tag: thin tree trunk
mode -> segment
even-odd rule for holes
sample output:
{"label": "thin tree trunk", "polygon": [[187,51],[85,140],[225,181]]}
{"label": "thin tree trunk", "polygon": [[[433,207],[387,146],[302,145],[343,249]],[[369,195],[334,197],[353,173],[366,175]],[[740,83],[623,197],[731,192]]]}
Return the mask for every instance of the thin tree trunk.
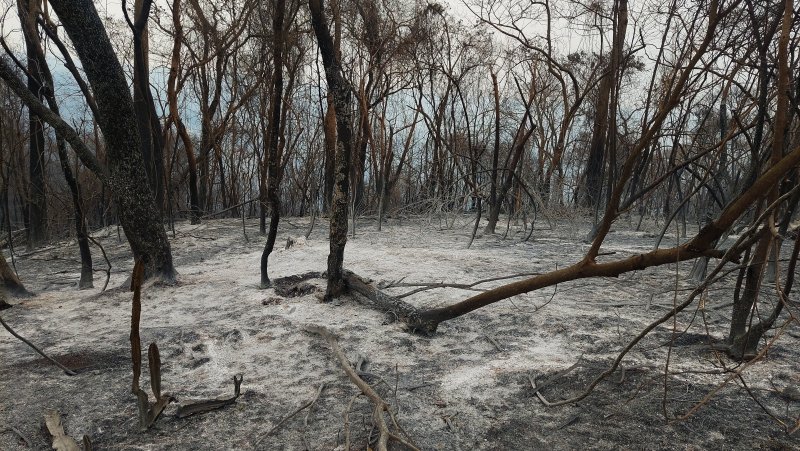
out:
{"label": "thin tree trunk", "polygon": [[[752,318],[754,307],[757,303],[764,278],[767,260],[776,244],[771,230],[762,234],[746,272],[745,283],[741,298],[734,302],[728,340],[730,347],[728,351],[732,357],[746,359],[755,356],[758,343],[767,328],[760,322]],[[776,167],[782,160],[785,143],[785,132],[788,125],[790,76],[788,51],[793,13],[793,0],[784,0],[783,20],[778,43],[777,64],[778,68],[776,106],[772,146],[768,167]],[[779,198],[779,179],[766,190],[765,206],[769,206]],[[775,210],[767,218],[768,224],[775,224]],[[758,172],[753,168],[752,172]]]}
{"label": "thin tree trunk", "polygon": [[133,102],[137,125],[140,136],[140,147],[143,161],[150,188],[154,194],[157,208],[161,210],[164,206],[164,173],[163,150],[164,146],[162,130],[150,88],[149,75],[149,47],[147,23],[149,17],[152,0],[134,0],[134,21],[129,23],[133,36],[134,50],[133,90]]}
{"label": "thin tree trunk", "polygon": [[[499,215],[498,200],[497,190],[498,180],[498,173],[500,138],[500,103],[498,82],[496,73],[492,72],[491,75],[493,86],[495,113],[494,142],[492,152],[492,164],[490,178],[489,208],[490,212],[484,234],[494,234]],[[497,215],[494,214],[497,209]]]}
{"label": "thin tree trunk", "polygon": [[190,224],[199,224],[201,213],[200,201],[198,191],[197,161],[195,157],[194,146],[178,111],[177,90],[177,80],[180,67],[180,53],[183,37],[183,29],[180,17],[181,0],[173,0],[173,24],[174,32],[170,71],[167,86],[167,95],[171,118],[183,143],[187,159],[188,169],[190,204]]}
{"label": "thin tree trunk", "polygon": [[[47,221],[47,210],[44,163],[45,159],[45,147],[44,124],[41,118],[29,109],[28,117],[29,129],[29,166],[28,201],[26,207],[26,223],[28,243],[29,247],[34,248],[48,239]],[[39,37],[36,31],[35,19],[39,11],[39,0],[20,0],[18,4],[20,21],[24,23],[23,32],[27,55],[27,79],[28,89],[41,101],[43,97],[43,84],[44,78],[36,48]]]}
{"label": "thin tree trunk", "polygon": [[[70,191],[75,213],[74,222],[81,263],[81,275],[79,281],[79,289],[93,288],[93,264],[88,239],[88,232],[79,185],[70,166],[70,161],[67,153],[65,138],[56,130],[57,151],[62,171]],[[53,90],[54,82],[40,40],[35,21],[35,17],[29,15],[24,17],[22,24],[25,29],[26,36],[30,38],[26,40],[29,58],[32,58],[41,83],[37,90],[46,101],[53,112],[59,115],[59,110]]]}
{"label": "thin tree trunk", "polygon": [[335,169],[336,147],[336,118],[332,95],[330,91],[326,97],[327,106],[324,118],[324,142],[325,146],[324,163],[324,187],[323,212],[329,212],[332,203],[335,177],[334,178]]}
{"label": "thin tree trunk", "polygon": [[351,160],[352,142],[352,109],[350,95],[351,91],[343,77],[324,11],[322,0],[309,0],[312,23],[320,50],[325,70],[328,88],[333,95],[333,103],[337,126],[337,149],[335,163],[335,180],[330,215],[330,252],[328,258],[328,283],[325,298],[329,300],[341,294],[346,289],[342,277],[342,267],[347,236],[347,225],[349,200],[349,165]]}
{"label": "thin tree trunk", "polygon": [[279,140],[281,132],[281,104],[283,96],[283,61],[284,31],[283,26],[285,10],[285,0],[276,0],[273,21],[273,33],[274,37],[273,60],[274,69],[271,116],[268,135],[269,139],[269,149],[267,157],[267,195],[270,206],[270,224],[265,247],[262,253],[260,265],[261,275],[261,288],[266,288],[270,286],[270,280],[268,276],[268,260],[275,244],[280,216],[280,199],[278,190],[280,180],[279,176],[281,160],[279,150]]}

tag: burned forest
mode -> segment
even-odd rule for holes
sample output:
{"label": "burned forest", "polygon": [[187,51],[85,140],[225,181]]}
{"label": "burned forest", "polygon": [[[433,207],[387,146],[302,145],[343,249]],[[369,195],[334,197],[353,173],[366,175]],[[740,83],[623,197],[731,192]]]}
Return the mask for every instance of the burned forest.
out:
{"label": "burned forest", "polygon": [[1,0],[0,54],[0,450],[182,449],[293,450],[796,449],[800,447],[800,303],[795,286],[800,247],[800,9],[794,0],[710,0],[699,2],[616,0],[231,0]]}

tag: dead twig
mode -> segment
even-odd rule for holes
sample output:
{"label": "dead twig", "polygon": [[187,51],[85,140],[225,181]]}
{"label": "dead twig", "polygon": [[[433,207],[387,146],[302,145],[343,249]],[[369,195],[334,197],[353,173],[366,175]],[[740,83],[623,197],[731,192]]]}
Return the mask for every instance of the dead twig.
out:
{"label": "dead twig", "polygon": [[503,352],[504,350],[497,340],[491,336],[487,334],[484,334],[484,336],[499,352]]}
{"label": "dead twig", "polygon": [[174,397],[161,393],[161,376],[160,369],[161,365],[160,354],[156,343],[151,343],[148,348],[148,355],[151,386],[155,400],[154,405],[150,405],[147,394],[140,388],[139,383],[141,372],[141,345],[139,329],[141,314],[141,291],[144,272],[144,262],[140,259],[136,259],[131,278],[131,289],[134,293],[132,298],[130,339],[131,347],[132,373],[132,392],[136,397],[136,401],[139,417],[139,426],[142,431],[149,429],[158,419],[168,404],[175,401]]}
{"label": "dead twig", "polygon": [[106,280],[101,291],[101,293],[105,291],[108,285],[110,278],[112,266],[103,247],[96,239],[89,235],[87,238],[99,248],[102,254],[104,259],[108,265],[106,271],[105,269],[106,275]]}
{"label": "dead twig", "polygon": [[[271,429],[258,440],[254,445],[256,448],[258,444],[276,431],[277,431],[279,427],[292,418],[307,408],[311,407],[318,399],[324,389],[325,383],[323,383],[318,390],[314,398],[305,403],[294,411],[282,419]],[[307,423],[307,417],[306,418],[306,425]]]}
{"label": "dead twig", "polygon": [[[311,326],[306,329],[323,337],[327,342],[334,354],[339,364],[353,384],[357,386],[361,392],[370,399],[375,406],[373,413],[373,418],[378,429],[379,433],[376,449],[379,451],[387,451],[389,440],[392,439],[413,450],[419,450],[419,448],[412,444],[407,436],[399,426],[391,408],[369,384],[361,378],[353,368],[339,344],[335,336],[326,328],[319,326]],[[406,436],[405,438],[391,431],[383,412],[388,414],[393,426]]]}
{"label": "dead twig", "polygon": [[491,282],[523,277],[527,277],[541,274],[538,272],[530,272],[526,273],[521,273],[484,279],[479,280],[471,283],[453,283],[437,282],[424,283],[405,283],[395,282],[382,286],[378,288],[405,287],[419,287],[408,292],[395,296],[395,298],[402,298],[424,291],[440,288],[452,288],[475,291],[482,291],[484,290],[475,288],[475,286]]}
{"label": "dead twig", "polygon": [[581,361],[583,356],[580,356],[574,364],[567,368],[558,372],[546,379],[543,383],[538,385],[538,389],[541,390],[551,385],[555,382],[561,378],[565,376],[578,367]]}
{"label": "dead twig", "polygon": [[[581,393],[569,399],[553,403],[556,406],[571,404],[583,400],[592,393],[596,386],[602,382],[615,371],[629,352],[653,330],[674,316],[679,314],[695,301],[698,295],[704,292],[728,262],[738,260],[740,254],[743,250],[742,246],[748,237],[748,233],[744,233],[739,238],[722,256],[717,265],[704,280],[703,282],[693,289],[685,301],[675,306],[662,316],[651,323],[632,339],[628,343],[617,355],[610,366],[596,377]],[[760,221],[772,207],[771,207],[761,214]],[[754,226],[751,230],[755,230]]]}
{"label": "dead twig", "polygon": [[789,430],[789,426],[783,421],[766,406],[759,400],[755,394],[748,385],[741,374],[737,374],[738,378],[745,389],[753,400],[765,413],[782,426],[785,430]]}
{"label": "dead twig", "polygon": [[240,395],[240,389],[243,379],[243,375],[233,375],[234,390],[234,394],[231,398],[214,399],[195,402],[180,407],[176,413],[177,418],[185,418],[193,415],[206,413],[215,410],[234,404]]}
{"label": "dead twig", "polygon": [[791,317],[782,325],[763,349],[759,351],[755,357],[736,368],[728,377],[708,393],[703,399],[698,402],[684,414],[679,416],[670,422],[686,420],[688,418],[704,406],[722,389],[735,378],[741,378],[741,374],[754,363],[761,360],[779,337],[783,334],[788,326],[792,321]]}
{"label": "dead twig", "polygon": [[350,423],[349,416],[351,409],[352,411],[352,406],[357,398],[362,394],[358,393],[351,398],[343,414],[344,418],[345,434],[345,450],[350,451]]}
{"label": "dead twig", "polygon": [[308,419],[314,407],[314,406],[319,399],[323,390],[324,390],[326,384],[322,383],[319,388],[316,394],[309,407],[309,410],[306,415],[304,419],[304,425],[308,427]]}
{"label": "dead twig", "polygon": [[0,324],[12,335],[27,345],[43,357],[54,364],[61,369],[68,375],[73,376],[77,374],[72,370],[66,367],[54,359],[50,357],[37,347],[29,341],[17,333],[5,322],[0,315]]}
{"label": "dead twig", "polygon": [[540,387],[537,387],[534,377],[529,374],[527,374],[528,379],[535,394],[540,401],[547,407],[551,407],[553,404],[548,401],[540,391]]}
{"label": "dead twig", "polygon": [[319,388],[314,398],[309,406],[303,421],[303,430],[302,437],[304,445],[306,449],[311,449],[311,448],[306,441],[305,434],[308,427],[309,422],[309,418],[313,410],[314,406],[318,400],[325,386],[325,383],[322,383]]}
{"label": "dead twig", "polygon": [[582,356],[574,363],[574,364],[564,370],[558,372],[547,379],[541,384],[537,384],[534,376],[527,374],[528,379],[535,394],[545,407],[551,407],[558,404],[548,401],[541,392],[541,390],[563,377],[579,366]]}
{"label": "dead twig", "polygon": [[430,383],[425,383],[418,385],[405,388],[406,390],[411,391],[431,386],[435,386],[439,384],[438,382],[428,382]]}

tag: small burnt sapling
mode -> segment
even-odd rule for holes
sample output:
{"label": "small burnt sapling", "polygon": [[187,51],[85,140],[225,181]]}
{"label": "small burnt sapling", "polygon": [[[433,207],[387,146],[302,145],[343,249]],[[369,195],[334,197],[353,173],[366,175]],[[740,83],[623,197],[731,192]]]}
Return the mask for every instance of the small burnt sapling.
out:
{"label": "small burnt sapling", "polygon": [[132,392],[137,398],[137,404],[139,416],[139,426],[141,430],[148,430],[155,422],[169,403],[176,400],[171,395],[161,393],[161,367],[160,354],[156,343],[151,343],[148,350],[149,365],[151,388],[156,402],[151,406],[148,399],[148,395],[140,388],[139,383],[141,371],[141,346],[139,328],[141,313],[141,288],[144,275],[144,264],[141,259],[136,259],[131,280],[131,288],[133,292],[131,320],[131,331],[130,336],[133,373],[132,382]]}

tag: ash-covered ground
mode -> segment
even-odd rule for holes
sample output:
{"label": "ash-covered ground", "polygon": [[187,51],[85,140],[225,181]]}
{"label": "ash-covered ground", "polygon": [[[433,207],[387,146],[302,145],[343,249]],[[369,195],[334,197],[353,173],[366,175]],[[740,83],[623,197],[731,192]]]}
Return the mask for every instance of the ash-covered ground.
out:
{"label": "ash-covered ground", "polygon": [[[134,263],[127,246],[114,227],[94,233],[111,258],[112,274],[108,291],[100,293],[106,274],[97,271],[94,290],[76,290],[80,270],[75,241],[65,241],[15,257],[20,277],[35,297],[10,300],[14,307],[1,313],[11,327],[79,374],[68,377],[4,330],[0,330],[0,450],[49,449],[49,441],[41,426],[45,411],[59,410],[67,433],[77,438],[89,434],[96,449],[315,449],[367,449],[378,436],[372,421],[372,405],[347,378],[324,339],[308,331],[309,326],[323,326],[334,332],[352,364],[360,361],[363,376],[394,409],[400,424],[421,450],[602,449],[800,449],[800,432],[787,436],[800,417],[800,402],[791,396],[800,384],[800,324],[788,323],[764,358],[745,367],[713,351],[712,342],[724,339],[730,314],[732,280],[717,285],[676,319],[658,327],[627,355],[620,368],[581,402],[550,408],[532,390],[531,379],[540,385],[544,401],[555,402],[581,393],[633,337],[687,296],[693,287],[688,275],[692,263],[653,268],[612,279],[581,280],[514,297],[442,324],[434,338],[420,337],[349,295],[323,304],[324,279],[311,279],[291,297],[259,289],[259,261],[264,242],[254,221],[248,221],[246,239],[239,219],[209,220],[198,226],[179,223],[171,237],[179,279],[178,285],[148,284],[143,288],[141,330],[143,348],[156,341],[162,357],[162,390],[178,398],[178,406],[196,399],[231,397],[234,375],[243,375],[242,393],[234,405],[207,414],[178,418],[173,403],[149,431],[140,432],[131,384],[130,333],[131,294],[124,286]],[[499,224],[497,235],[479,236],[468,250],[472,216],[443,218],[390,218],[379,233],[373,220],[361,219],[347,245],[345,267],[399,295],[415,289],[406,283],[469,283],[493,277],[549,271],[578,261],[589,246],[582,240],[591,225],[574,218],[538,222],[529,241],[521,223]],[[270,261],[272,279],[325,269],[328,248],[326,220],[320,220],[307,240],[308,218],[282,220],[278,245],[295,238],[288,250],[279,245]],[[603,245],[603,259],[621,258],[652,249],[659,226],[646,223],[642,232],[619,223]],[[476,291],[439,287],[403,298],[418,307],[444,306],[465,298]],[[313,405],[275,427],[292,412],[317,397]],[[141,387],[150,392],[146,354]],[[98,249],[93,249],[96,269],[107,266]],[[507,280],[476,285],[473,290],[491,288]],[[662,245],[671,246],[679,239],[667,234]],[[701,402],[702,406],[686,419],[680,419]]]}

